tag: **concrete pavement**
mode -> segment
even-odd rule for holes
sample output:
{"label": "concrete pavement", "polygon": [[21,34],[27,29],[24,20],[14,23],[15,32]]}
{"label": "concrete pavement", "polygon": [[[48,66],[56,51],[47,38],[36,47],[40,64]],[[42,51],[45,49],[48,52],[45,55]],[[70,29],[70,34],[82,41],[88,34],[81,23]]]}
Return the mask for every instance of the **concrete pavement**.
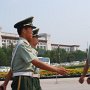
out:
{"label": "concrete pavement", "polygon": [[[58,78],[57,80],[55,79],[40,79],[42,90],[90,90],[90,85],[87,84],[86,81],[82,84],[81,85],[78,81],[79,78]],[[11,82],[11,80],[8,85],[7,90],[11,90],[10,86]],[[2,82],[4,81],[0,81],[0,85]]]}

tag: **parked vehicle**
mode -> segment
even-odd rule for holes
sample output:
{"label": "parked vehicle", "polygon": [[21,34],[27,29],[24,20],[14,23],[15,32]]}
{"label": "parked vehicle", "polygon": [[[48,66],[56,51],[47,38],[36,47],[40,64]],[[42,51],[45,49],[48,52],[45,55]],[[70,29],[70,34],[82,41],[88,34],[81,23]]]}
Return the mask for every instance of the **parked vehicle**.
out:
{"label": "parked vehicle", "polygon": [[48,57],[38,57],[38,59],[45,63],[49,64],[50,66],[50,58]]}
{"label": "parked vehicle", "polygon": [[10,67],[2,66],[0,66],[0,72],[8,72],[10,69]]}

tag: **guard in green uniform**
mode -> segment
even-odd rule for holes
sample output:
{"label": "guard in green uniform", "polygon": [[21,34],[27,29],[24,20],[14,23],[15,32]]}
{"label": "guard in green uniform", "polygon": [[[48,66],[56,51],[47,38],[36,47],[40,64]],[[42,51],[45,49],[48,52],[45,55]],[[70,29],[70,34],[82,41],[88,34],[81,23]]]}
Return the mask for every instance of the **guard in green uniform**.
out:
{"label": "guard in green uniform", "polygon": [[[39,72],[39,68],[38,68],[33,65],[33,68],[34,72],[32,77],[33,77],[32,81],[33,83],[33,87],[35,87],[35,90],[41,90],[39,78],[40,76]],[[35,29],[34,31],[33,29],[33,37],[31,41],[28,43],[30,43],[32,47],[32,51],[35,56],[37,56],[38,52],[34,49],[38,43],[38,37],[40,37],[40,35],[38,35],[38,33],[39,29]],[[1,86],[2,87],[6,90],[7,85],[9,81],[12,77],[12,72],[11,69],[7,75],[5,80]],[[19,82],[18,86],[20,86],[20,80],[19,78]],[[13,82],[12,87],[14,84]]]}
{"label": "guard in green uniform", "polygon": [[[33,37],[30,43],[33,48],[33,52],[37,57],[38,52],[35,50],[36,46],[38,43],[38,38],[42,37],[39,35],[38,34],[39,29],[38,28],[34,30],[33,31]],[[33,80],[35,88],[37,89],[35,90],[41,90],[40,82],[39,78],[40,78],[39,70],[40,69],[35,66],[33,66],[34,68]]]}
{"label": "guard in green uniform", "polygon": [[29,17],[31,18],[26,19],[15,24],[14,27],[17,28],[17,31],[20,37],[20,38],[13,52],[12,60],[11,65],[13,73],[13,79],[12,86],[12,90],[36,90],[34,86],[33,79],[33,72],[34,74],[33,64],[30,62],[34,59],[38,59],[37,58],[33,53],[33,49],[29,43],[32,38],[32,29],[35,28],[36,28],[36,27],[32,25],[32,21],[33,17]]}

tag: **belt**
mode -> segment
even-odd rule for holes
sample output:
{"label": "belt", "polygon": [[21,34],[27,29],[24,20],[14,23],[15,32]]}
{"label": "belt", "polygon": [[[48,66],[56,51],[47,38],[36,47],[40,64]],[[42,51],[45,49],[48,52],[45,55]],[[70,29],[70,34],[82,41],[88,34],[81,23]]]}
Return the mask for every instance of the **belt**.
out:
{"label": "belt", "polygon": [[13,77],[16,76],[28,76],[40,78],[40,74],[33,74],[33,72],[15,72],[14,74],[13,72]]}
{"label": "belt", "polygon": [[33,78],[33,72],[15,72],[14,74],[13,72],[13,77],[16,76],[32,76]]}
{"label": "belt", "polygon": [[40,74],[33,74],[33,78],[34,77],[40,78]]}

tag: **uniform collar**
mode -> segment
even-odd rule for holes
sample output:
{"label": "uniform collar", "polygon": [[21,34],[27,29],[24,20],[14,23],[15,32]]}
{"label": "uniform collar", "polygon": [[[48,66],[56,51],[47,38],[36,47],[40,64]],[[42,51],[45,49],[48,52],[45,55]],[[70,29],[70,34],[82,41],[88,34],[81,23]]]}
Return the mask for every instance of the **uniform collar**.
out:
{"label": "uniform collar", "polygon": [[18,39],[21,40],[26,43],[26,44],[32,46],[30,44],[25,38],[21,37]]}

